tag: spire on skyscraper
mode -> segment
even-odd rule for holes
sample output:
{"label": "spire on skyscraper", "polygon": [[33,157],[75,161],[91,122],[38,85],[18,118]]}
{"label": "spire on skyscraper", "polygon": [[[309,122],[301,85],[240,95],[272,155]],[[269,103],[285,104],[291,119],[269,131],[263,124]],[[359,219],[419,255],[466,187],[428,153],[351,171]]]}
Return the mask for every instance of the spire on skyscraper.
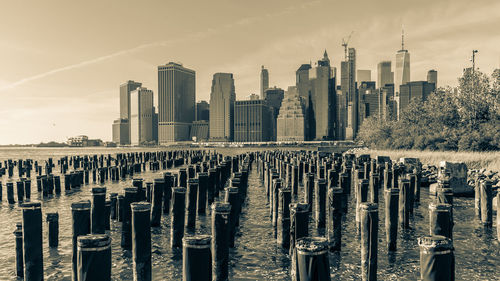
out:
{"label": "spire on skyscraper", "polygon": [[405,50],[404,45],[404,26],[402,26],[402,31],[401,38],[402,36],[401,41],[402,46],[401,50]]}
{"label": "spire on skyscraper", "polygon": [[325,48],[324,54],[324,58],[325,60],[328,59],[328,55],[326,50]]}

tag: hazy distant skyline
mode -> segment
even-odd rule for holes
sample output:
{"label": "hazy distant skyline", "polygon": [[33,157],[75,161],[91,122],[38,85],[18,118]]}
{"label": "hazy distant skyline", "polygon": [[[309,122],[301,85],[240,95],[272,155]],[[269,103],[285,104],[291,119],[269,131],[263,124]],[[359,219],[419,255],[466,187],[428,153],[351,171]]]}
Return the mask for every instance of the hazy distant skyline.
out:
{"label": "hazy distant skyline", "polygon": [[340,76],[340,62],[343,58],[342,38],[354,31],[349,46],[357,49],[357,69],[370,69],[375,80],[378,61],[390,60],[394,63],[396,53],[401,47],[401,25],[405,30],[405,46],[411,54],[411,80],[425,80],[427,71],[433,69],[438,71],[438,86],[455,85],[464,68],[471,65],[470,59],[472,49],[479,50],[475,66],[489,74],[499,66],[500,47],[500,1],[469,1],[460,0],[432,1],[324,1],[244,1],[240,0],[214,1],[46,1],[1,1],[0,8],[3,12],[0,21],[0,128],[0,144],[63,141],[68,137],[84,134],[92,138],[111,140],[111,125],[113,120],[119,117],[119,85],[127,80],[142,82],[143,86],[153,90],[157,105],[157,66],[174,61],[196,71],[196,100],[209,100],[212,77],[215,72],[233,72],[237,99],[242,99],[260,91],[260,71],[263,64],[269,71],[269,85],[284,88],[295,84],[295,71],[302,63],[315,62],[322,57],[323,51],[327,50],[332,63]]}

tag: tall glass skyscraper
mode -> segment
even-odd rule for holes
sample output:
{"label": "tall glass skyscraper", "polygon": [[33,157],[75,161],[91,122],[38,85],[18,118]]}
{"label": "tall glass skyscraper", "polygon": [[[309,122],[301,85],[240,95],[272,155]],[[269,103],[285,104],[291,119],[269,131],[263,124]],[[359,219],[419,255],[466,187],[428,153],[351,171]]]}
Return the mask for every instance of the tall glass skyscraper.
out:
{"label": "tall glass skyscraper", "polygon": [[160,144],[179,141],[185,141],[189,140],[190,130],[191,123],[195,120],[195,71],[184,67],[181,64],[170,62],[169,63],[158,67],[158,140]]}
{"label": "tall glass skyscraper", "polygon": [[130,136],[131,138],[130,131],[131,105],[131,101],[130,96],[131,92],[138,88],[142,86],[142,83],[137,82],[130,80],[120,85],[120,117],[123,121],[124,126],[120,126],[120,130],[126,130],[118,134],[121,136],[127,136],[125,139],[121,138],[119,142],[121,144],[130,144]]}
{"label": "tall glass skyscraper", "polygon": [[383,87],[387,84],[392,84],[393,82],[392,72],[391,71],[392,65],[391,61],[383,61],[378,63],[377,68],[377,83],[376,87],[378,88],[382,88]]}
{"label": "tall glass skyscraper", "polygon": [[210,97],[209,136],[211,140],[220,141],[233,141],[234,112],[234,103],[236,98],[233,74],[229,73],[216,73],[213,77],[211,93]]}
{"label": "tall glass skyscraper", "polygon": [[402,34],[402,43],[401,50],[398,51],[396,55],[395,77],[394,86],[395,92],[399,93],[400,89],[400,85],[403,85],[410,82],[410,55],[408,51],[404,47],[404,34]]}

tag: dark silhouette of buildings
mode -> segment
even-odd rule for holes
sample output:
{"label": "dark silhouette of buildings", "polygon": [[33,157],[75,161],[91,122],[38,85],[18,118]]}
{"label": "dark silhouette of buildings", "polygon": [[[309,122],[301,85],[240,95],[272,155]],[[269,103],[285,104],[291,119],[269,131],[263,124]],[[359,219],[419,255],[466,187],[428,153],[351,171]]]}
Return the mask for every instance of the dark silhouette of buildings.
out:
{"label": "dark silhouette of buildings", "polygon": [[244,100],[235,102],[234,142],[263,142],[272,140],[272,128],[271,124],[273,121],[273,112],[267,104],[265,100]]}

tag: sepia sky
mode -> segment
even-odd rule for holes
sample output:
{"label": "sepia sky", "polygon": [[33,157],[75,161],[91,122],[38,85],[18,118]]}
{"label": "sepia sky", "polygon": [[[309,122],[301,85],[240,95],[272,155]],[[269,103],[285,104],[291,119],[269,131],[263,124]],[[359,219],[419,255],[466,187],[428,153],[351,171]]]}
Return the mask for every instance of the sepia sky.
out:
{"label": "sepia sky", "polygon": [[251,93],[259,93],[260,66],[265,65],[269,69],[270,85],[285,88],[295,84],[295,70],[303,63],[318,60],[326,49],[334,66],[339,70],[343,54],[342,39],[354,31],[349,46],[357,48],[357,69],[372,69],[372,80],[376,80],[376,65],[382,60],[393,60],[401,42],[401,26],[405,31],[405,46],[411,54],[411,80],[425,80],[428,69],[437,69],[439,86],[457,84],[457,78],[468,65],[472,49],[479,49],[476,66],[487,74],[500,65],[500,1],[430,0],[409,1],[405,0],[334,1],[330,0],[304,1],[289,0],[159,1],[101,1],[34,0],[30,1],[0,1],[0,40],[0,144],[45,142],[50,140],[65,141],[67,137],[83,134],[107,141],[111,140],[111,124],[119,115],[119,84],[129,79],[142,82],[144,86],[153,90],[157,101],[157,66],[171,61],[179,62],[196,71],[196,100],[209,100],[212,75],[217,72],[230,72],[234,74],[237,99],[244,99]]}

